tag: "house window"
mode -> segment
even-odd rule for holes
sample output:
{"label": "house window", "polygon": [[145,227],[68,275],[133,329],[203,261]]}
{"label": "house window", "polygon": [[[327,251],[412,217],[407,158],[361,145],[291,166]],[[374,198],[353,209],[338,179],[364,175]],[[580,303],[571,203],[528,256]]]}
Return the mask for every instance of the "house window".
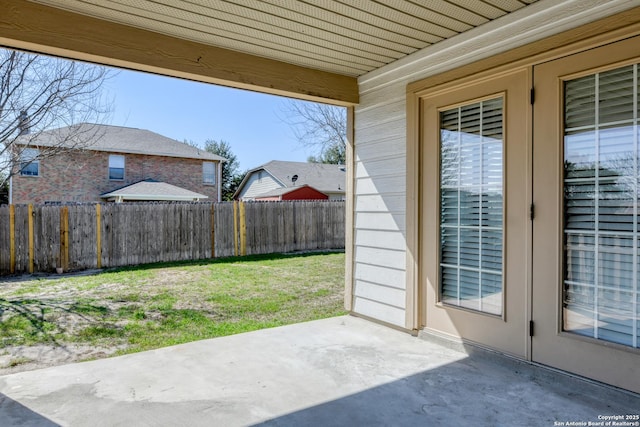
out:
{"label": "house window", "polygon": [[28,148],[23,150],[20,154],[20,175],[25,176],[39,176],[39,161],[37,158],[40,152],[36,149],[32,149]]}
{"label": "house window", "polygon": [[440,234],[441,243],[440,264],[440,294],[443,303],[498,315],[502,313],[503,246],[503,98],[497,98],[440,111]]}
{"label": "house window", "polygon": [[124,180],[125,170],[125,157],[121,155],[109,155],[109,180]]}
{"label": "house window", "polygon": [[216,180],[216,166],[214,162],[203,162],[203,182],[206,184],[215,184]]}
{"label": "house window", "polygon": [[640,237],[639,190],[640,134],[638,126],[640,82],[638,64],[627,66],[566,81],[564,87],[564,290],[564,329],[570,332],[633,347],[640,347],[640,285]]}

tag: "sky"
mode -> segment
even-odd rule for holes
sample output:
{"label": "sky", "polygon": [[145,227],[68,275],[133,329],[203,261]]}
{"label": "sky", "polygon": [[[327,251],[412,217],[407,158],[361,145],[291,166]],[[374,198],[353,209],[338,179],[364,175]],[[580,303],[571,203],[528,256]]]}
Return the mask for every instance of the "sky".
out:
{"label": "sky", "polygon": [[146,129],[180,141],[189,140],[202,146],[207,139],[223,140],[229,143],[240,164],[241,171],[259,166],[272,160],[306,161],[307,157],[315,153],[297,141],[291,128],[281,119],[286,98],[184,80],[125,70],[119,70],[116,75],[105,83],[105,95],[113,100],[113,110],[106,124]]}

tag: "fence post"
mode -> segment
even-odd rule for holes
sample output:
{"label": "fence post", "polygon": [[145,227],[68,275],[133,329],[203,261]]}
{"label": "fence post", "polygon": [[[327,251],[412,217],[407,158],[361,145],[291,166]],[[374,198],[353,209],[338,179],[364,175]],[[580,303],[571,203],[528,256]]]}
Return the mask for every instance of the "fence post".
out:
{"label": "fence post", "polygon": [[211,220],[210,219],[211,225],[211,258],[215,258],[215,213],[214,215],[215,208],[215,204],[212,203],[211,208],[210,216]]}
{"label": "fence post", "polygon": [[33,205],[29,203],[28,208],[28,245],[29,259],[28,272],[33,274],[34,270],[34,216]]}
{"label": "fence post", "polygon": [[15,207],[12,203],[9,207],[9,214],[10,228],[9,232],[10,236],[10,272],[11,274],[15,273],[15,260],[16,256],[15,255]]}
{"label": "fence post", "polygon": [[233,218],[234,250],[234,255],[238,257],[238,225],[237,214],[238,202],[234,200],[233,205]]}
{"label": "fence post", "polygon": [[246,255],[246,234],[247,236],[246,224],[245,203],[241,201],[240,204],[240,243],[241,255],[244,256]]}
{"label": "fence post", "polygon": [[69,253],[68,241],[69,237],[69,227],[68,206],[62,206],[60,214],[60,243],[59,266],[65,271],[68,269]]}
{"label": "fence post", "polygon": [[99,270],[101,267],[102,245],[101,242],[101,206],[98,202],[96,205],[96,247],[97,261],[96,265]]}

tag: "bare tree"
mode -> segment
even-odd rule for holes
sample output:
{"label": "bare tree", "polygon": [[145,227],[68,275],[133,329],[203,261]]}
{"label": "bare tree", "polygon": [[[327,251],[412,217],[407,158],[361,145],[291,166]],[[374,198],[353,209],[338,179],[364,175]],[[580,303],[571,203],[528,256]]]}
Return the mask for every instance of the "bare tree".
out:
{"label": "bare tree", "polygon": [[[88,124],[95,124],[104,121],[110,111],[111,104],[102,95],[103,83],[113,73],[106,67],[12,50],[1,49],[0,54],[0,186],[13,175],[20,172],[20,168],[32,162],[58,154],[64,150],[82,148],[95,141],[97,128]],[[64,129],[64,132],[55,132],[55,129]]]}
{"label": "bare tree", "polygon": [[337,163],[344,164],[345,158],[347,125],[346,120],[346,108],[318,103],[294,100],[288,100],[283,103],[282,112],[285,116],[280,118],[291,127],[297,140],[305,146],[314,149],[318,156],[309,156],[309,161],[320,163]]}

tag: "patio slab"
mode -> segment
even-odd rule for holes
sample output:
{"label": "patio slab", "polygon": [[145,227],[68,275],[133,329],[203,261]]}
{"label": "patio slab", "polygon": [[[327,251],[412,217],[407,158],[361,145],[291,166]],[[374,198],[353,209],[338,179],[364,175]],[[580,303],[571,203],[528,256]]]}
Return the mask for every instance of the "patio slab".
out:
{"label": "patio slab", "polygon": [[119,357],[50,368],[0,377],[0,426],[228,426],[254,425],[275,426],[419,426],[442,425],[506,426],[553,426],[605,421],[602,417],[640,414],[640,396],[556,372],[479,349],[460,349],[416,337],[356,317],[345,316],[192,343]]}

